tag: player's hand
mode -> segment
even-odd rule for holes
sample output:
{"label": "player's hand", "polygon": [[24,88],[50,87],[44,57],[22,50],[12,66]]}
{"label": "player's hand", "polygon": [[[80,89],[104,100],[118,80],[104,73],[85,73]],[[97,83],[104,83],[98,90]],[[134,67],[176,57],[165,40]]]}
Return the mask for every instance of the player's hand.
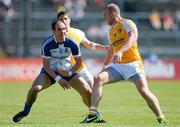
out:
{"label": "player's hand", "polygon": [[71,89],[69,82],[68,83],[65,79],[61,78],[63,79],[59,80],[59,82],[58,82],[64,90],[69,89]]}
{"label": "player's hand", "polygon": [[107,50],[109,50],[110,46],[108,45],[106,45],[105,48]]}
{"label": "player's hand", "polygon": [[61,69],[59,69],[58,72],[61,76],[65,77],[69,77],[68,71]]}
{"label": "player's hand", "polygon": [[119,63],[121,61],[123,53],[121,52],[117,52],[119,53],[114,54],[112,62],[115,63]]}

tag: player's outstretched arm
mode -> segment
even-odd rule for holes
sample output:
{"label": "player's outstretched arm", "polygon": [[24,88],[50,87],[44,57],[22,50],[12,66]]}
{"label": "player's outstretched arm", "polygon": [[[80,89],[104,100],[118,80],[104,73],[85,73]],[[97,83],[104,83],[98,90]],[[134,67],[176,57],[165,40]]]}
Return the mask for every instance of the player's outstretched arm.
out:
{"label": "player's outstretched arm", "polygon": [[110,45],[102,45],[91,41],[87,39],[86,40],[82,40],[81,44],[82,43],[86,48],[93,50],[108,50],[109,46]]}

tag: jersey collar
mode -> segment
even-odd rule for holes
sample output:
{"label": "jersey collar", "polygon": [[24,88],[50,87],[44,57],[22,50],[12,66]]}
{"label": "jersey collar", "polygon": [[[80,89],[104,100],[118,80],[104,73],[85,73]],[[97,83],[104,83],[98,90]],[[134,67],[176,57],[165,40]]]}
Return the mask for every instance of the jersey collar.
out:
{"label": "jersey collar", "polygon": [[55,39],[56,44],[63,44],[66,40],[67,38],[65,36],[65,40],[61,43],[58,43],[58,42],[55,37],[55,35],[53,35],[54,41]]}
{"label": "jersey collar", "polygon": [[124,19],[120,17],[118,21],[114,24],[113,23],[112,28],[116,27],[118,24],[120,22]]}

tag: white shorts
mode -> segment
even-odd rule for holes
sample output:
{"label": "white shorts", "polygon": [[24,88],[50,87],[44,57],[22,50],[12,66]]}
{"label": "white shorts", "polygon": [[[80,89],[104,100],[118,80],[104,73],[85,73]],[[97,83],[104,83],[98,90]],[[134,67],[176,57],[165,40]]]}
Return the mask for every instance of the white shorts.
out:
{"label": "white shorts", "polygon": [[82,77],[88,82],[92,82],[93,81],[93,77],[91,73],[90,73],[86,67],[84,67],[80,70],[81,71],[77,73]]}
{"label": "white shorts", "polygon": [[[127,64],[112,63],[105,67],[108,69],[109,68],[114,68],[112,69],[116,70],[116,72],[120,74],[124,80],[128,80],[128,79],[136,74],[144,74],[144,68],[142,63],[137,61],[136,62],[126,63]],[[116,76],[115,74],[114,76]],[[113,77],[113,74],[112,75]]]}

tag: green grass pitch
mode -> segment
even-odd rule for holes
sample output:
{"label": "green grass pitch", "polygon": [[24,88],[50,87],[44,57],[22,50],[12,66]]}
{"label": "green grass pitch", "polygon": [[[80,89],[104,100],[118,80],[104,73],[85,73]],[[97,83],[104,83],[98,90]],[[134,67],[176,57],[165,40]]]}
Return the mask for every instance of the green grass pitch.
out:
{"label": "green grass pitch", "polygon": [[88,112],[88,110],[83,104],[79,95],[73,89],[64,91],[61,87],[57,84],[43,91],[39,94],[36,102],[33,106],[32,110],[28,117],[24,119],[19,123],[12,123],[12,116],[23,108],[26,97],[27,92],[32,83],[0,83],[0,127],[101,127],[157,127],[161,126],[170,127],[180,127],[180,81],[149,81],[149,86],[151,90],[158,98],[160,102],[161,107],[169,122],[169,125],[159,125],[156,120],[154,114],[150,110],[143,99],[138,93],[133,84],[125,82],[119,82],[112,85],[108,85],[103,88],[103,97],[100,104],[100,109],[105,119],[109,122],[105,124],[79,124],[79,122],[83,120]]}

